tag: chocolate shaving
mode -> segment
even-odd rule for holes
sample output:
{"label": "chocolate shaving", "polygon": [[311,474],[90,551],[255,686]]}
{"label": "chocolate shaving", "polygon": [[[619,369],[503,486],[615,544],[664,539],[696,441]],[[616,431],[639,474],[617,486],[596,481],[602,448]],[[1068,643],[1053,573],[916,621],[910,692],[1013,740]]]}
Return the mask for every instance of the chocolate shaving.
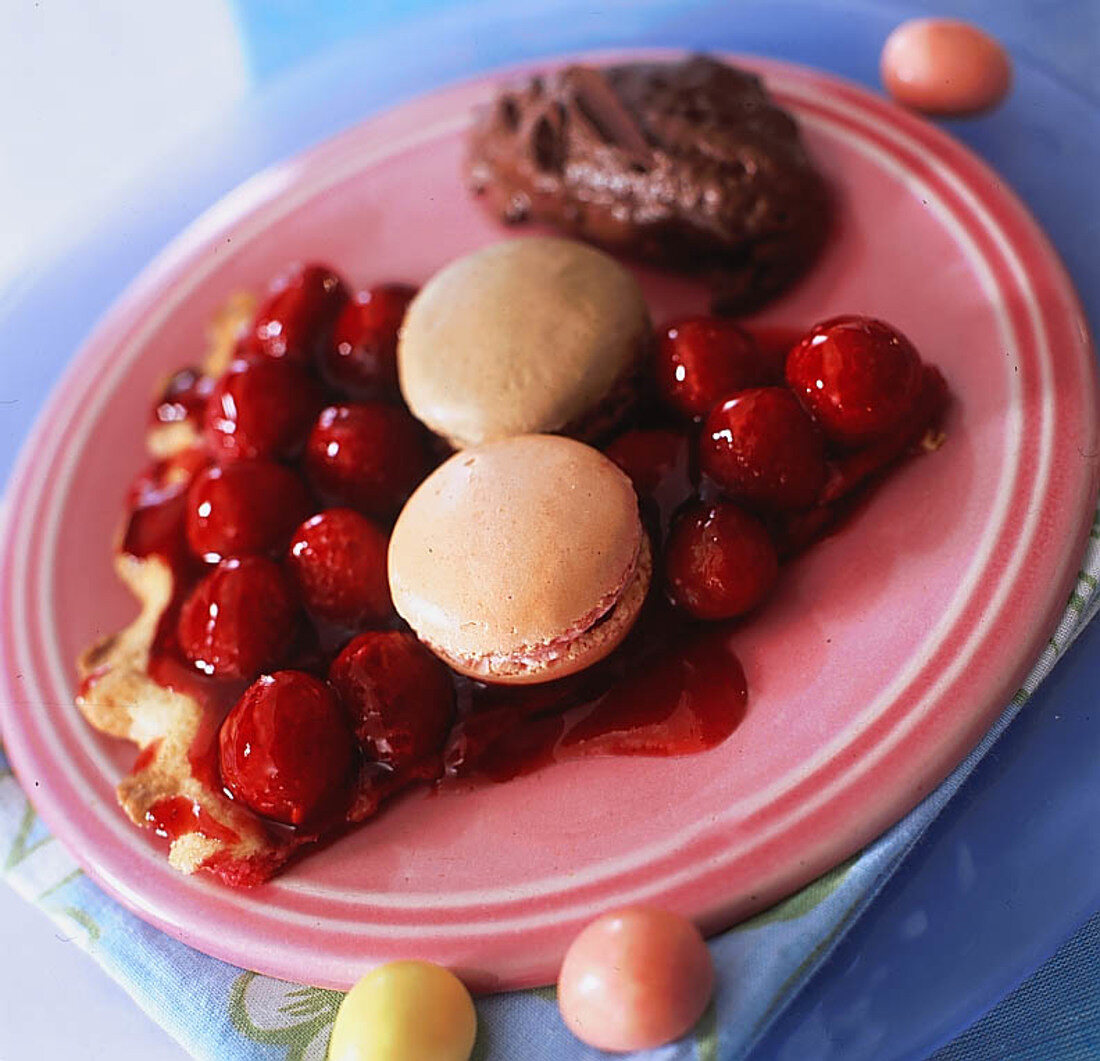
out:
{"label": "chocolate shaving", "polygon": [[567,82],[572,88],[573,102],[578,112],[589,124],[603,141],[621,150],[632,164],[648,168],[652,161],[652,150],[639,124],[623,104],[601,70],[589,67],[575,66],[567,70]]}

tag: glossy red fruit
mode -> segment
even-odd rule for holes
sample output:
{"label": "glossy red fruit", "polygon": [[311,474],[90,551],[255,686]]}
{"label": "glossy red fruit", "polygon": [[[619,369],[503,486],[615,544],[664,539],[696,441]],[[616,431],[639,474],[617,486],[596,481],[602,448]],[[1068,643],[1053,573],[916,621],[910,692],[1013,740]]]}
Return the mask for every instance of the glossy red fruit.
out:
{"label": "glossy red fruit", "polygon": [[154,504],[170,496],[184,493],[197,475],[210,465],[210,459],[204,448],[198,446],[187,448],[155,461],[140,472],[131,483],[127,496],[127,507],[134,508]]}
{"label": "glossy red fruit", "polygon": [[388,535],[364,516],[350,509],[335,508],[323,511],[304,522],[294,533],[289,546],[287,565],[297,584],[302,601],[313,617],[347,626],[383,621],[392,611],[387,572]]}
{"label": "glossy red fruit", "polygon": [[288,825],[306,825],[334,808],[348,787],[355,759],[354,742],[346,717],[332,690],[324,682],[302,671],[285,670],[262,676],[249,687],[224,720],[218,737],[222,780],[234,797],[257,813]]}
{"label": "glossy red fruit", "polygon": [[183,368],[173,374],[167,381],[154,409],[153,418],[154,422],[164,424],[181,422],[191,419],[200,419],[207,400],[214,386],[214,380],[194,368]]}
{"label": "glossy red fruit", "polygon": [[321,396],[316,385],[302,368],[285,360],[255,359],[238,359],[232,363],[216,385],[205,407],[204,418],[205,435],[215,458],[222,461],[293,456],[300,450],[321,405]]}
{"label": "glossy red fruit", "polygon": [[297,605],[291,588],[280,567],[268,558],[254,556],[223,561],[195,586],[181,607],[177,625],[178,640],[183,654],[198,670],[213,677],[231,679],[250,679],[262,670],[276,665],[293,640],[297,621]]}
{"label": "glossy red fruit", "polygon": [[830,464],[830,473],[819,501],[825,504],[835,502],[851,494],[910,451],[919,448],[923,436],[929,431],[938,427],[950,402],[950,395],[946,381],[937,368],[925,365],[922,370],[921,390],[916,403],[907,416],[897,424],[894,430],[860,449],[838,455]]}
{"label": "glossy red fruit", "polygon": [[770,383],[768,367],[752,337],[732,321],[717,317],[699,316],[673,322],[660,335],[656,365],[656,376],[659,392],[672,408],[692,418],[704,417],[713,405],[733,391]]}
{"label": "glossy red fruit", "polygon": [[410,633],[390,630],[365,632],[350,642],[333,662],[329,677],[352,721],[358,739],[368,757],[398,768],[441,751],[454,715],[454,691],[448,669]]}
{"label": "glossy red fruit", "polygon": [[679,431],[664,429],[637,429],[628,431],[614,439],[605,450],[605,454],[627,474],[640,497],[651,496],[673,476],[686,474],[688,451],[688,438]]}
{"label": "glossy red fruit", "polygon": [[826,478],[823,438],[792,392],[782,386],[744,390],[730,397],[711,410],[704,422],[699,444],[701,470],[731,497],[762,508],[783,510],[809,507],[817,499]]}
{"label": "glossy red fruit", "polygon": [[332,339],[323,352],[322,365],[326,378],[353,398],[378,398],[396,392],[398,383],[396,356],[399,330],[409,304],[416,293],[416,287],[395,283],[377,285],[359,293],[344,306],[335,323]]}
{"label": "glossy red fruit", "polygon": [[294,268],[274,283],[268,296],[257,312],[251,332],[254,348],[267,357],[292,361],[304,367],[312,362],[329,343],[334,323],[348,299],[348,290],[339,276],[326,266],[311,264]]}
{"label": "glossy red fruit", "polygon": [[186,496],[189,485],[198,474],[209,465],[209,457],[202,448],[192,447],[157,461],[142,471],[131,485],[127,498],[128,517],[120,547],[122,552],[136,557],[161,556],[177,574],[191,566],[185,531]]}
{"label": "glossy red fruit", "polygon": [[694,503],[682,512],[671,529],[665,552],[665,575],[667,591],[672,602],[696,618],[714,620],[743,615],[759,605],[772,588],[779,571],[775,547],[761,522],[732,503],[720,501],[714,504]]}
{"label": "glossy red fruit", "polygon": [[889,433],[910,412],[920,392],[922,362],[910,341],[890,325],[876,319],[858,316],[840,316],[817,324],[789,353],[785,371],[789,386],[832,441],[845,446],[859,446]]}
{"label": "glossy red fruit", "polygon": [[323,410],[310,433],[305,452],[305,465],[311,481],[318,493],[331,503],[351,506],[372,515],[384,517],[394,514],[428,471],[429,459],[421,428],[409,414],[398,408],[377,401],[333,406]]}
{"label": "glossy red fruit", "polygon": [[200,473],[193,481],[188,491],[186,532],[190,549],[198,557],[212,563],[227,558],[268,553],[282,548],[293,530],[310,512],[313,504],[304,482],[289,468],[269,460],[253,460],[213,466]]}

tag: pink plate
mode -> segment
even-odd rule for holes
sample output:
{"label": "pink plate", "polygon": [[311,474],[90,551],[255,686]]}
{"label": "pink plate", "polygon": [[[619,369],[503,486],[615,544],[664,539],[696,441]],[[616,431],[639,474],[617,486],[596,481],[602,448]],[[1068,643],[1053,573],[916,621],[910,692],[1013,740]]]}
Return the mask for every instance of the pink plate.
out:
{"label": "pink plate", "polygon": [[[592,917],[612,905],[648,900],[687,913],[711,931],[728,925],[813,878],[872,839],[936,785],[986,730],[1037,656],[1065,602],[1097,492],[1096,378],[1086,327],[1066,275],[1036,224],[994,175],[954,140],[859,88],[805,69],[753,60],[778,98],[801,118],[811,150],[837,187],[841,217],[836,239],[810,277],[761,319],[799,325],[840,312],[872,313],[894,322],[945,372],[956,399],[942,450],[906,465],[850,524],[786,571],[775,599],[735,639],[751,686],[748,717],[729,740],[706,754],[673,759],[605,758],[562,763],[502,785],[410,793],[357,833],[313,855],[260,891],[236,891],[170,870],[161,841],[124,820],[112,791],[135,751],[92,734],[73,707],[73,658],[83,646],[126,621],[135,608],[112,573],[110,552],[127,482],[139,467],[150,393],[166,371],[194,360],[206,320],[230,291],[261,286],[291,259],[327,260],[355,282],[424,278],[456,255],[505,235],[466,195],[457,176],[470,108],[493,92],[492,79],[461,85],[391,111],[244,185],[170,245],[108,314],[59,385],[20,461],[0,549],[0,716],[12,761],[49,825],[105,888],[141,916],[204,952],[268,974],[343,988],[374,961],[403,956],[446,962],[483,990],[549,982],[569,939]],[[642,275],[656,318],[704,306],[704,292],[692,283]]]}

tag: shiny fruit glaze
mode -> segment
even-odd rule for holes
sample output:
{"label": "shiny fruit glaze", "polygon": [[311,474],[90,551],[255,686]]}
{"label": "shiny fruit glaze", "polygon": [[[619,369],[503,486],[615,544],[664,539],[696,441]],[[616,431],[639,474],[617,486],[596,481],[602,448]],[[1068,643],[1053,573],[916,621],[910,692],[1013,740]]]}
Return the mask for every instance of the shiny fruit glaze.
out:
{"label": "shiny fruit glaze", "polygon": [[704,417],[718,401],[733,391],[764,385],[772,381],[770,367],[753,337],[733,321],[715,317],[694,317],[672,322],[660,335],[656,365],[656,380],[659,393],[671,408],[688,417],[697,418]]}
{"label": "shiny fruit glaze", "polygon": [[153,406],[153,423],[165,424],[199,420],[215,381],[194,368],[185,368],[179,370],[168,379],[158,402]]}
{"label": "shiny fruit glaze", "polygon": [[302,602],[314,619],[351,628],[382,623],[392,616],[392,608],[386,566],[388,534],[376,524],[351,509],[335,508],[321,512],[302,523],[294,532],[287,552],[286,565],[295,580]]}
{"label": "shiny fruit glaze", "polygon": [[701,470],[730,498],[772,511],[810,508],[818,498],[826,478],[824,443],[820,432],[789,390],[783,387],[766,387],[736,391],[710,411],[704,422],[699,442]]}
{"label": "shiny fruit glaze", "polygon": [[920,392],[922,366],[918,353],[906,337],[885,322],[866,317],[840,316],[818,324],[791,350],[786,363],[786,382],[833,443],[850,447],[862,445],[889,435],[912,408]]}
{"label": "shiny fruit glaze", "polygon": [[[203,711],[189,754],[191,774],[215,797],[224,790],[268,832],[269,851],[255,864],[221,853],[206,866],[232,884],[258,884],[297,848],[368,818],[394,793],[419,780],[462,786],[501,781],[554,762],[596,755],[681,755],[702,752],[728,739],[746,713],[748,690],[733,644],[752,633],[737,617],[761,603],[779,575],[778,560],[805,550],[863,502],[888,468],[916,448],[943,415],[948,393],[940,373],[917,362],[917,384],[867,445],[840,444],[795,386],[783,387],[784,363],[797,384],[802,331],[772,330],[752,338],[725,321],[698,317],[665,331],[664,368],[684,368],[657,389],[665,405],[640,403],[632,421],[606,448],[634,483],[657,561],[653,585],[635,627],[617,651],[584,672],[556,682],[525,688],[490,686],[456,675],[424,648],[392,612],[385,570],[389,520],[444,450],[401,405],[386,364],[411,288],[381,284],[347,302],[343,283],[324,267],[310,267],[274,291],[260,311],[238,358],[217,381],[190,370],[176,375],[158,402],[156,419],[192,418],[204,425],[201,445],[155,463],[132,486],[122,552],[166,561],[173,575],[173,596],[160,621],[148,664],[152,680],[191,696]],[[228,842],[225,827],[183,797],[151,807],[149,825],[165,837],[193,830]],[[706,432],[738,440],[733,449],[766,485],[762,493],[744,489],[729,448],[718,450]],[[159,753],[154,744],[135,763],[135,773],[153,767]],[[859,379],[907,378],[875,369]],[[855,322],[846,328],[873,333],[880,324]],[[710,412],[702,427],[684,420]]]}
{"label": "shiny fruit glaze", "polygon": [[400,768],[439,754],[453,722],[455,694],[448,668],[409,632],[398,630],[366,631],[349,642],[332,663],[328,677],[345,709],[362,748],[374,760],[392,768]]}
{"label": "shiny fruit glaze", "polygon": [[239,839],[236,833],[220,823],[197,803],[183,796],[175,796],[156,801],[145,813],[145,821],[157,835],[172,841],[189,832],[200,832],[207,837],[231,843]]}
{"label": "shiny fruit glaze", "polygon": [[745,614],[761,604],[772,588],[778,575],[778,559],[775,546],[764,525],[748,512],[727,501],[689,503],[674,521],[666,544],[665,561],[666,588],[671,601],[695,618],[709,620],[734,618]]}
{"label": "shiny fruit glaze", "polygon": [[249,346],[266,357],[286,360],[308,368],[329,343],[334,323],[348,299],[348,291],[341,278],[325,266],[312,264],[292,269],[274,282],[267,298],[258,311],[252,326]]}
{"label": "shiny fruit glaze", "polygon": [[744,718],[748,696],[744,673],[731,645],[733,628],[721,623],[702,630],[678,614],[654,593],[627,640],[611,655],[581,674],[542,686],[522,688],[490,687],[472,683],[459,690],[461,716],[451,733],[445,753],[447,775],[453,778],[479,777],[502,782],[555,762],[602,755],[672,756],[698,753],[721,744]]}
{"label": "shiny fruit glaze", "polygon": [[357,293],[345,306],[335,322],[332,339],[323,352],[321,359],[322,372],[332,384],[356,399],[395,397],[398,389],[397,355],[398,335],[407,307],[416,293],[416,288],[402,284],[380,284]]}
{"label": "shiny fruit glaze", "polygon": [[330,406],[322,411],[309,436],[304,459],[307,474],[316,491],[331,504],[348,506],[377,517],[392,517],[430,469],[430,460],[423,429],[407,411],[380,402],[362,402]]}
{"label": "shiny fruit glaze", "polygon": [[690,457],[690,441],[686,434],[677,430],[664,428],[630,430],[615,438],[605,449],[606,455],[626,473],[640,497],[653,497],[669,479],[677,474],[686,472]]}
{"label": "shiny fruit glaze", "polygon": [[212,466],[199,473],[189,487],[187,498],[186,531],[189,546],[195,556],[208,562],[277,552],[284,546],[292,531],[313,509],[314,503],[303,481],[287,466],[266,460],[252,460]]}
{"label": "shiny fruit glaze", "polygon": [[339,802],[350,781],[355,756],[353,738],[346,715],[328,684],[301,671],[281,670],[254,681],[231,710],[222,725],[219,737],[219,754],[222,779],[232,795],[260,815],[288,825],[303,825]]}
{"label": "shiny fruit glaze", "polygon": [[305,369],[287,360],[253,359],[242,358],[234,361],[215,386],[204,410],[204,426],[207,444],[216,460],[223,461],[263,458],[289,458],[300,451],[321,404],[319,389]]}
{"label": "shiny fruit glaze", "polygon": [[246,557],[223,561],[201,580],[182,602],[176,634],[184,655],[203,674],[220,678],[248,679],[279,662],[292,643],[297,619],[297,605],[287,577],[276,563],[263,557]]}

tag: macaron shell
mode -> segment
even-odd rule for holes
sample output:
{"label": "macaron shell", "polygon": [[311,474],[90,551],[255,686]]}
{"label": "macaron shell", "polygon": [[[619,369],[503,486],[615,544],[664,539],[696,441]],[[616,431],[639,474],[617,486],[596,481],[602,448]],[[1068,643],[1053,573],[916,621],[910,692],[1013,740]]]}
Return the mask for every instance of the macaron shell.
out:
{"label": "macaron shell", "polygon": [[474,660],[488,656],[526,656],[554,640],[580,633],[616,601],[634,572],[643,536],[635,493],[628,478],[605,455],[579,442],[559,436],[534,435],[504,440],[455,454],[422,483],[401,512],[391,536],[388,560],[390,585],[397,610],[423,640],[449,658]]}
{"label": "macaron shell", "polygon": [[558,238],[526,237],[490,245],[451,263],[426,284],[409,307],[399,341],[398,370],[401,390],[414,415],[460,448],[519,434],[559,431],[592,411],[622,378],[629,376],[646,347],[651,327],[645,300],[635,279],[607,254],[577,242]]}
{"label": "macaron shell", "polygon": [[529,656],[493,654],[472,658],[451,657],[438,645],[432,645],[433,650],[453,669],[467,676],[494,684],[509,685],[530,685],[564,678],[588,668],[606,657],[622,643],[638,618],[647,597],[653,574],[653,557],[648,537],[643,534],[638,558],[633,573],[611,611],[600,620],[573,638],[559,644],[549,645]]}

